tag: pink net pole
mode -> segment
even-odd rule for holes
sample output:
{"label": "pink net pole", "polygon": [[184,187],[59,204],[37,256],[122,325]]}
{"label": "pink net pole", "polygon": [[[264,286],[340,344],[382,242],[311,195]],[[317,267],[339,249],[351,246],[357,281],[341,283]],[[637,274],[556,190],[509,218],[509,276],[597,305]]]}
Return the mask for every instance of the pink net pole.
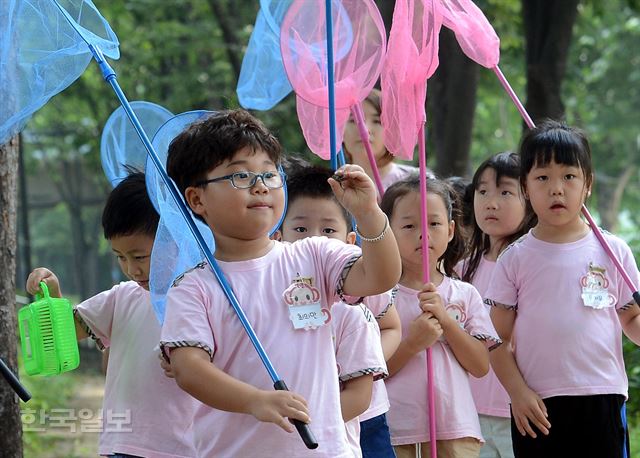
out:
{"label": "pink net pole", "polygon": [[497,65],[492,69],[498,78],[501,84],[510,97],[513,102],[521,115],[527,126],[531,129],[535,127],[535,125],[525,108],[519,99],[502,72]]}
{"label": "pink net pole", "polygon": [[[418,138],[419,160],[420,186],[421,204],[421,219],[423,278],[424,283],[430,282],[429,261],[428,230],[427,201],[427,187],[426,183],[427,177],[426,154],[425,127],[424,123],[419,127]],[[428,379],[427,384],[430,444],[431,457],[437,457],[436,428],[435,401],[435,395],[434,376],[432,352],[432,348],[426,348],[426,355],[427,373]]]}
{"label": "pink net pole", "polygon": [[369,138],[369,133],[366,126],[364,114],[361,102],[359,102],[351,107],[353,117],[354,117],[361,139],[366,151],[372,171],[375,184],[378,190],[379,197],[382,198],[384,193],[384,189],[379,171]]}
{"label": "pink net pole", "polygon": [[[586,206],[582,204],[582,212],[588,222],[600,244],[623,278],[624,281],[633,293],[634,300],[640,305],[640,293],[628,274],[613,252],[610,246],[602,234]],[[526,124],[530,129],[535,128],[535,125],[525,108],[511,87],[505,76],[501,71],[498,66],[494,66],[493,70],[502,85],[516,106]]]}

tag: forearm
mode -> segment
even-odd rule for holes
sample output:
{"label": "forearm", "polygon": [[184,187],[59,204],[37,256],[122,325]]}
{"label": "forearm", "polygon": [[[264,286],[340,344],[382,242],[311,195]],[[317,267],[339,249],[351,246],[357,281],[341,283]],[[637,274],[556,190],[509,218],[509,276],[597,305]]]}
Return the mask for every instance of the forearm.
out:
{"label": "forearm", "polygon": [[633,342],[637,345],[640,345],[640,309],[637,304],[633,303],[625,310],[620,312],[619,318],[625,335]]}
{"label": "forearm", "polygon": [[203,403],[213,408],[229,412],[250,414],[250,404],[259,393],[259,389],[230,376],[213,365],[209,360],[208,354],[203,350],[192,347],[172,349],[171,354],[171,364],[175,375],[175,379],[179,387]]}
{"label": "forearm", "polygon": [[476,378],[482,377],[488,373],[489,367],[489,354],[488,350],[483,342],[470,335],[455,323],[448,328],[444,330],[444,337],[452,350],[456,358],[463,368]]}
{"label": "forearm", "polygon": [[381,342],[385,361],[388,361],[397,349],[402,339],[402,325],[396,306],[391,304],[384,315],[376,320],[380,329],[381,335]]}
{"label": "forearm", "polygon": [[502,385],[509,394],[512,399],[515,393],[519,392],[528,387],[517,365],[512,349],[510,341],[503,341],[502,345],[490,352],[490,358],[491,366]]}
{"label": "forearm", "polygon": [[360,415],[367,410],[371,402],[373,379],[373,375],[364,375],[345,382],[344,389],[340,392],[341,411],[344,422],[347,422]]}
{"label": "forearm", "polygon": [[77,341],[79,341],[89,337],[89,335],[84,327],[75,314],[74,315],[74,321],[76,336]]}
{"label": "forearm", "polygon": [[389,359],[387,362],[387,368],[389,373],[389,377],[393,376],[403,368],[408,362],[417,352],[406,340],[402,340],[399,345],[397,349]]}
{"label": "forearm", "polygon": [[389,360],[399,347],[401,340],[401,330],[393,328],[381,330],[381,343],[384,357],[386,362]]}

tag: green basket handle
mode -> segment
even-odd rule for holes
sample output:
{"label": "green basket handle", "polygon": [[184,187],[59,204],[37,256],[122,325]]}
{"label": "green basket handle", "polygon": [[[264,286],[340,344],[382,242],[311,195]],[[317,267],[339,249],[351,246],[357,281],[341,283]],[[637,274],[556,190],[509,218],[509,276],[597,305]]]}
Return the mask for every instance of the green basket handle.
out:
{"label": "green basket handle", "polygon": [[35,300],[39,300],[43,298],[49,299],[51,297],[50,296],[47,284],[43,281],[42,280],[39,284],[42,294],[38,293],[35,294]]}

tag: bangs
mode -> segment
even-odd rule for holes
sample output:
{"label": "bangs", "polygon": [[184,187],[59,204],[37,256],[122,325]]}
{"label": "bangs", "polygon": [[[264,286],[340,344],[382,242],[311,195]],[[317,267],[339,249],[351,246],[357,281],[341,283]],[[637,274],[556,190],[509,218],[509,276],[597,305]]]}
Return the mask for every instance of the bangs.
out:
{"label": "bangs", "polygon": [[520,174],[520,162],[518,154],[507,152],[503,152],[492,156],[479,166],[472,180],[472,185],[474,190],[478,190],[480,183],[480,179],[483,173],[489,168],[493,169],[496,175],[496,186],[499,186],[501,179],[506,177],[519,180]]}

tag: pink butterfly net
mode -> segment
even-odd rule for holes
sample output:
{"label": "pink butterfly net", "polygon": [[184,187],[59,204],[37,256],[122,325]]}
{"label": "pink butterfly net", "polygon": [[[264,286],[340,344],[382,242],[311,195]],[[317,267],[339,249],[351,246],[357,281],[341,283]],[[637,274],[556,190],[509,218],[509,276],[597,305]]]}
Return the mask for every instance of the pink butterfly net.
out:
{"label": "pink butterfly net", "polygon": [[442,6],[444,25],[453,31],[459,44],[463,51],[468,57],[484,67],[492,69],[498,65],[500,54],[500,41],[495,31],[480,9],[470,0],[434,0],[440,2]]}
{"label": "pink butterfly net", "polygon": [[443,20],[440,7],[437,1],[421,0],[396,0],[386,59],[381,79],[383,108],[381,118],[384,131],[385,145],[391,153],[406,160],[412,159],[419,131],[425,121],[426,81],[435,71],[439,63],[438,58],[439,34]]}
{"label": "pink butterfly net", "polygon": [[[294,0],[282,23],[280,39],[283,61],[287,75],[296,93],[298,119],[309,148],[322,159],[330,158],[328,84],[326,37],[325,3],[320,1]],[[350,108],[364,99],[374,86],[382,68],[386,42],[386,36],[383,21],[373,0],[332,0],[333,49],[341,49],[334,62],[336,125],[337,144],[341,143]],[[344,42],[353,42],[348,50],[344,50]]]}

